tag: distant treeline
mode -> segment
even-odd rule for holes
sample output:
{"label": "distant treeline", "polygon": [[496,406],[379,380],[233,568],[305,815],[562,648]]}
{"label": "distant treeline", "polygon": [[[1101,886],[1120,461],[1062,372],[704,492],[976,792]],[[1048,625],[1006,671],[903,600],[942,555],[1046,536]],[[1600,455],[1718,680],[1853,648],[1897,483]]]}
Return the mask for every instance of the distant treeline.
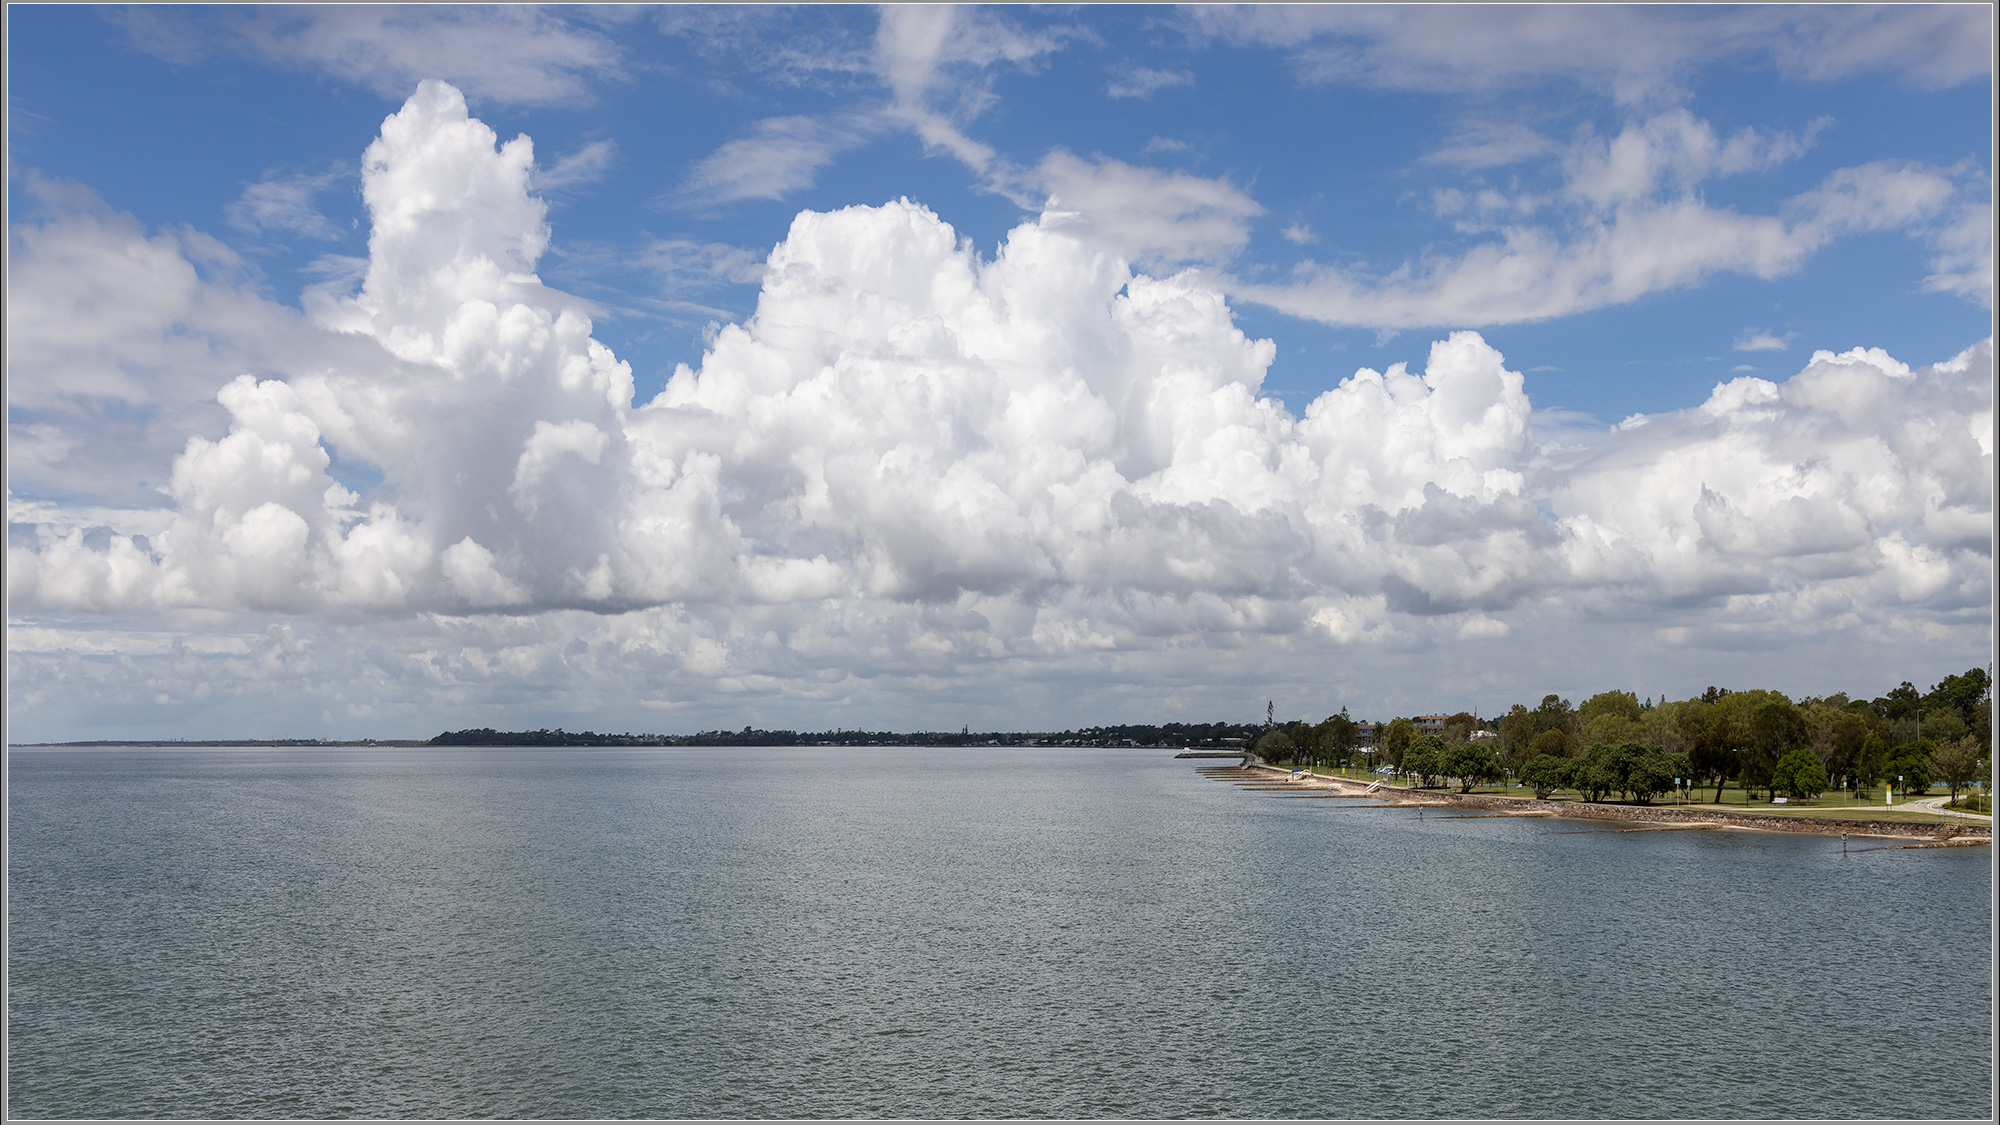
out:
{"label": "distant treeline", "polygon": [[561,730],[501,731],[485,727],[445,732],[428,741],[432,746],[675,746],[758,747],[787,746],[1059,746],[1082,747],[1133,746],[1184,748],[1237,748],[1267,731],[1266,725],[1216,722],[1205,724],[1174,723],[1113,725],[1052,732],[910,732],[839,730],[808,732],[763,729],[747,726],[739,730],[714,730],[685,735],[579,732]]}

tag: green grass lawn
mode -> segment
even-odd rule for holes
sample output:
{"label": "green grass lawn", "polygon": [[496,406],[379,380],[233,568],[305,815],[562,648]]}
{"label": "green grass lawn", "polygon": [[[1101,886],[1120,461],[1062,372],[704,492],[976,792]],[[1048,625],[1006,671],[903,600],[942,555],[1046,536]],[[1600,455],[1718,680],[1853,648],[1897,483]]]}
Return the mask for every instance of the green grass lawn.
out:
{"label": "green grass lawn", "polygon": [[[1907,801],[1946,794],[1944,786],[1933,786],[1927,793],[1896,793],[1893,805],[1885,802],[1885,790],[1877,786],[1867,797],[1856,797],[1845,791],[1823,793],[1817,800],[1772,804],[1770,791],[1760,789],[1755,801],[1747,801],[1743,788],[1733,781],[1724,784],[1721,802],[1715,802],[1716,789],[1711,785],[1702,786],[1692,793],[1663,796],[1651,802],[1656,808],[1681,806],[1755,812],[1761,814],[1822,816],[1943,823],[1948,822],[1972,823],[1906,807]],[[1495,784],[1475,787],[1472,794],[1532,799],[1532,786]],[[1400,779],[1391,779],[1364,769],[1352,768],[1344,770],[1315,769],[1318,776],[1336,776],[1358,781],[1383,780],[1390,784],[1404,784]],[[1552,801],[1581,800],[1573,792],[1565,790],[1552,795]]]}

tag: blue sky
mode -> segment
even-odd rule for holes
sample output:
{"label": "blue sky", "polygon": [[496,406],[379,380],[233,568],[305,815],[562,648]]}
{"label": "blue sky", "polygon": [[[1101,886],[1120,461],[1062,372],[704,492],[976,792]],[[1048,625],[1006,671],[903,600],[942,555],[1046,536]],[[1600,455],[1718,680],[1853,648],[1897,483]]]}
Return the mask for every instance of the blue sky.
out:
{"label": "blue sky", "polygon": [[[1484,705],[1615,686],[1681,695],[1746,674],[1788,691],[1879,690],[1983,662],[1990,645],[1990,417],[1992,90],[1990,8],[1958,7],[332,9],[10,7],[9,714],[17,738],[135,733],[426,733],[436,725],[1063,725],[1158,713],[1231,714],[1268,695],[1301,714]],[[473,305],[542,329],[486,327],[469,353]],[[524,254],[512,278],[473,269],[494,246]],[[937,487],[906,496],[890,484],[905,467]],[[496,148],[529,137],[532,168]]]}

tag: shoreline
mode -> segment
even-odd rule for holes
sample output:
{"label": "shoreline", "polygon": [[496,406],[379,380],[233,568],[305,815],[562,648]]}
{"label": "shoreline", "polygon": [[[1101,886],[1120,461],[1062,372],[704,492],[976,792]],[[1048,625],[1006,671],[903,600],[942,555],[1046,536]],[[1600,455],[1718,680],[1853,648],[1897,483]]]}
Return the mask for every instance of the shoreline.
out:
{"label": "shoreline", "polygon": [[1629,831],[1720,828],[1918,841],[1904,846],[1925,847],[1991,845],[1992,823],[1938,823],[1753,813],[1688,807],[1557,801],[1433,790],[1417,790],[1395,785],[1313,775],[1292,779],[1289,770],[1265,764],[1206,769],[1212,778],[1231,773],[1259,782],[1271,782],[1301,790],[1322,790],[1331,795],[1369,798],[1397,806],[1426,806],[1476,810],[1497,815],[1619,822],[1630,824]]}

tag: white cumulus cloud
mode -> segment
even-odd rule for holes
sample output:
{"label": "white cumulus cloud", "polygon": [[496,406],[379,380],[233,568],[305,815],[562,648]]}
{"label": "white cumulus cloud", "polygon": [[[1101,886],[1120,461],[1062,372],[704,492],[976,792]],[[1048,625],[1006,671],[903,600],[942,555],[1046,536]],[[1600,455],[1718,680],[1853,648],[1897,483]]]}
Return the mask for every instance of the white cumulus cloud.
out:
{"label": "white cumulus cloud", "polygon": [[[1073,193],[1130,187],[1210,232],[1192,243],[1101,204],[1085,223],[1056,211],[1017,227],[989,259],[918,202],[799,214],[763,265],[756,311],[639,404],[628,367],[593,337],[589,305],[543,284],[535,269],[550,235],[527,137],[501,142],[447,84],[427,82],[384,126],[362,161],[370,253],[356,289],[322,292],[305,316],[266,306],[190,263],[198,241],[152,236],[101,210],[31,227],[16,265],[64,282],[34,296],[40,314],[83,337],[101,319],[122,357],[202,323],[216,338],[159,381],[106,369],[100,395],[208,400],[149,469],[106,463],[157,485],[149,516],[85,515],[39,495],[10,500],[9,612],[47,633],[10,657],[10,676],[33,706],[56,706],[50,661],[91,632],[48,623],[82,612],[129,630],[143,613],[275,621],[210,659],[264,680],[334,668],[387,715],[424,695],[619,690],[645,697],[840,698],[874,677],[929,677],[967,689],[997,666],[1016,682],[1098,666],[1121,683],[1219,682],[1216,653],[1245,651],[1244,676],[1291,651],[1528,643],[1578,620],[1672,623],[1692,638],[1755,626],[1794,635],[1893,628],[1914,616],[1949,632],[1990,609],[1991,342],[1914,370],[1877,349],[1818,352],[1789,379],[1735,378],[1699,404],[1558,442],[1541,434],[1520,373],[1477,332],[1454,331],[1433,343],[1421,369],[1360,370],[1295,414],[1259,392],[1275,346],[1245,335],[1207,274],[1135,271],[1134,260],[1221,252],[1238,243],[1255,205],[1213,187],[1065,155],[1051,173]],[[47,336],[8,341],[10,390],[35,411],[81,410],[59,374],[96,353]],[[89,263],[130,251],[175,288],[107,309]],[[20,422],[39,465],[96,457],[54,421]],[[180,698],[198,676],[163,663],[147,692]]]}

